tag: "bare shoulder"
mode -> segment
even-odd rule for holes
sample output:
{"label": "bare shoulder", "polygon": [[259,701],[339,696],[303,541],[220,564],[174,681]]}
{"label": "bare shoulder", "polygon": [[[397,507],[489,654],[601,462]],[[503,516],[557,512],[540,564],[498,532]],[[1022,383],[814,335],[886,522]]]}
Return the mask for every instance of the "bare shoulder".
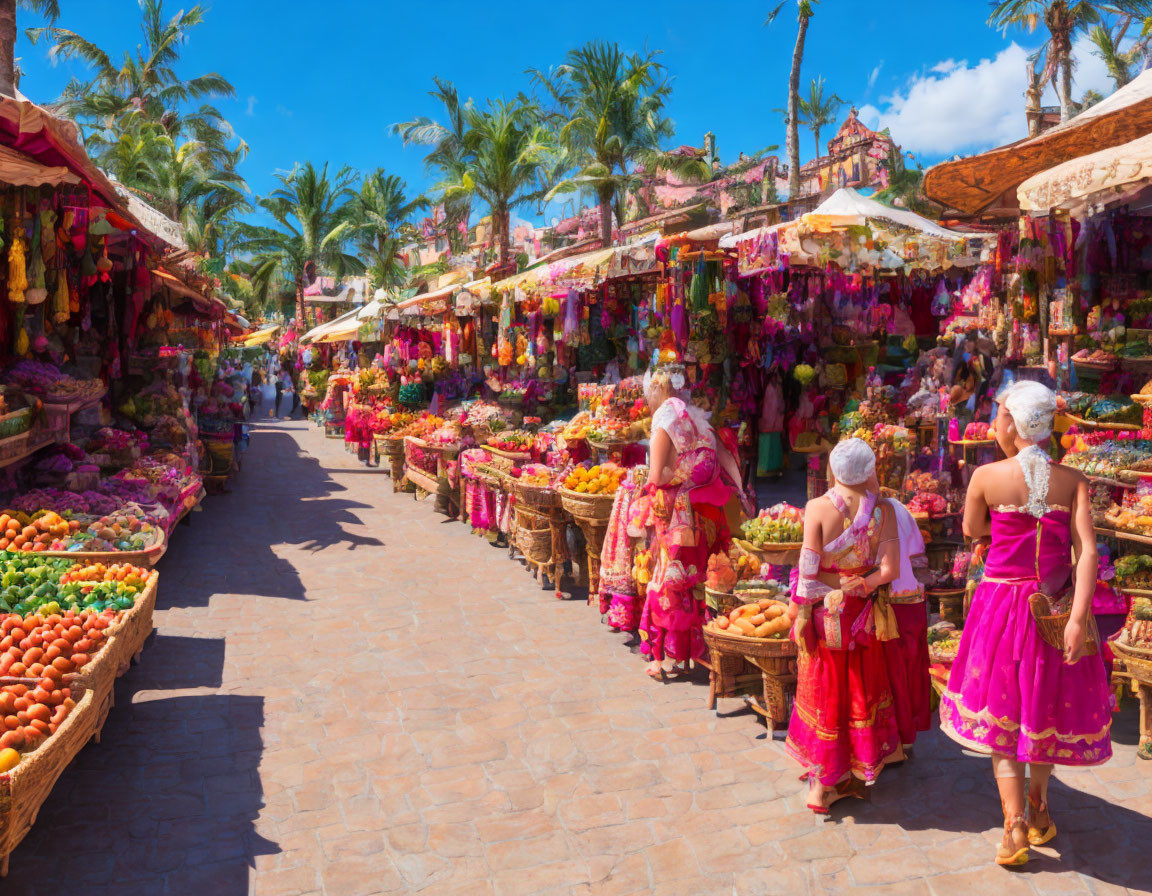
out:
{"label": "bare shoulder", "polygon": [[1089,481],[1087,477],[1080,471],[1072,467],[1061,464],[1054,464],[1052,470],[1054,475],[1064,482],[1073,487],[1078,487],[1082,484],[1087,485]]}

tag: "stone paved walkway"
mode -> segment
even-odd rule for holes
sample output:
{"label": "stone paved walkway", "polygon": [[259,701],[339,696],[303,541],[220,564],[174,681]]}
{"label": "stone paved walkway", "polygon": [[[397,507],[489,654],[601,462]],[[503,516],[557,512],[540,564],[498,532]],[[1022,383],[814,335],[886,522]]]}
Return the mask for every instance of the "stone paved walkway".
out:
{"label": "stone paved walkway", "polygon": [[505,555],[405,495],[302,422],[256,430],[233,495],[209,499],[164,559],[156,632],[141,660],[120,682],[102,743],[88,746],[61,779],[31,834],[15,853],[0,895],[285,896],[296,894],[675,894],[1111,894],[1152,891],[1152,764],[1135,761],[1135,717],[1131,708],[1117,722],[1117,758],[1096,771],[1061,772],[1051,799],[1062,835],[1021,874],[990,867],[1000,814],[986,762],[965,756],[935,731],[922,740],[914,760],[880,780],[871,803],[841,807],[823,824],[806,811],[797,769],[735,700],[710,713],[699,682],[655,683],[643,676],[641,663],[582,601],[557,602]]}

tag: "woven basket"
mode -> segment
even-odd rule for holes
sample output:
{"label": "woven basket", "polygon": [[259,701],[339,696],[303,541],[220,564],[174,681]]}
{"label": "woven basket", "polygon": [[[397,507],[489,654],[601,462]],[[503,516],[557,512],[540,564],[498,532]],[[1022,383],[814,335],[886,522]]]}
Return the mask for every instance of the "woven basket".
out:
{"label": "woven basket", "polygon": [[517,527],[516,538],[516,546],[527,559],[535,563],[550,563],[552,559],[553,536],[551,526],[540,528],[528,528],[521,525]]}
{"label": "woven basket", "polygon": [[111,633],[115,635],[119,664],[122,670],[139,652],[154,628],[153,618],[158,590],[159,574],[155,573],[146,588],[137,598],[132,608],[124,612],[111,628]]}
{"label": "woven basket", "polygon": [[535,485],[514,479],[512,481],[514,494],[517,502],[543,512],[548,512],[554,510],[560,506],[560,497],[554,487]]}
{"label": "woven basket", "polygon": [[[739,653],[747,657],[762,660],[779,660],[779,673],[785,673],[798,652],[796,644],[786,637],[778,638],[759,638],[719,631],[706,625],[703,630],[705,641],[709,647],[714,647],[723,651]],[[764,671],[776,671],[771,668]]]}
{"label": "woven basket", "polygon": [[[1029,604],[1033,618],[1044,641],[1059,650],[1064,651],[1064,630],[1071,616],[1071,611],[1052,614],[1048,597],[1038,592],[1030,595]],[[1089,613],[1086,633],[1084,655],[1094,655],[1099,652],[1100,637],[1093,613]]]}
{"label": "woven basket", "polygon": [[511,451],[497,448],[490,445],[485,445],[484,450],[495,456],[503,458],[515,462],[522,462],[531,460],[531,452]]}
{"label": "woven basket", "polygon": [[574,491],[560,486],[558,490],[562,507],[575,518],[593,521],[601,521],[606,524],[610,518],[615,494],[601,495],[590,495]]}
{"label": "woven basket", "polygon": [[1110,646],[1115,654],[1123,663],[1125,668],[1132,677],[1148,684],[1152,684],[1152,649],[1135,647],[1127,643],[1128,632],[1126,630],[1121,632],[1119,636],[1109,642]]}
{"label": "woven basket", "polygon": [[164,554],[167,548],[167,540],[162,530],[156,529],[158,541],[148,548],[136,551],[48,551],[38,552],[39,556],[69,559],[85,564],[102,563],[107,564],[126,563],[148,568],[152,568]]}
{"label": "woven basket", "polygon": [[794,565],[798,563],[803,542],[787,543],[767,543],[761,547],[757,547],[748,542],[738,539],[733,539],[733,543],[741,554],[757,558],[762,564],[781,565]]}
{"label": "woven basket", "polygon": [[713,610],[717,615],[726,615],[736,608],[748,602],[734,592],[727,592],[719,591],[705,586],[706,606]]}
{"label": "woven basket", "polygon": [[76,705],[56,731],[35,750],[25,754],[18,765],[10,771],[0,774],[0,857],[0,876],[6,876],[10,854],[28,833],[35,822],[39,810],[63,771],[93,735],[96,712],[96,694],[87,688],[82,677],[73,680],[69,685]]}

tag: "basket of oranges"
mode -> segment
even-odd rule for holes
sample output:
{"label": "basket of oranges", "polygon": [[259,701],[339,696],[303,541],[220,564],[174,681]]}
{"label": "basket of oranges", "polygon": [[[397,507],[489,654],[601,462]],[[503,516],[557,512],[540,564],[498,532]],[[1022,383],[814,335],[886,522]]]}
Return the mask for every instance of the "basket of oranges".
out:
{"label": "basket of oranges", "polygon": [[616,492],[623,480],[625,470],[612,464],[573,468],[559,489],[561,504],[565,511],[579,519],[609,521]]}

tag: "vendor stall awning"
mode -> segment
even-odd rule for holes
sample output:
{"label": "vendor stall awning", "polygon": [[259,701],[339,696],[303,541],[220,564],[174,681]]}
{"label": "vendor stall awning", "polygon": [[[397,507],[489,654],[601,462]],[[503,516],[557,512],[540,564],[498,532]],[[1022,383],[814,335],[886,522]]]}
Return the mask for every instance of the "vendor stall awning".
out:
{"label": "vendor stall awning", "polygon": [[1152,178],[1152,133],[1133,141],[1076,158],[1029,178],[1019,186],[1018,195],[1021,210],[1027,212],[1045,212],[1055,208],[1070,209],[1100,201],[1123,201],[1147,185]]}
{"label": "vendor stall awning", "polygon": [[861,194],[853,188],[840,188],[825,200],[813,211],[802,216],[801,220],[810,229],[817,232],[850,226],[862,225],[871,220],[887,221],[943,239],[963,239],[966,235],[946,229],[932,221],[909,210],[890,207]]}
{"label": "vendor stall awning", "polygon": [[356,318],[359,309],[354,309],[329,322],[320,325],[314,328],[301,337],[300,344],[315,343],[327,341],[323,338],[343,325],[347,325],[350,321],[358,331],[359,323]]}
{"label": "vendor stall awning", "polygon": [[64,166],[49,166],[42,164],[29,156],[14,149],[0,145],[0,182],[20,186],[58,185],[62,183],[76,184],[80,182],[81,178]]}
{"label": "vendor stall awning", "polygon": [[280,328],[280,324],[274,324],[262,328],[241,339],[239,343],[245,347],[252,347],[262,345],[270,342]]}
{"label": "vendor stall awning", "polygon": [[595,269],[611,260],[616,252],[616,248],[604,248],[580,255],[562,259],[550,264],[542,265],[512,276],[496,283],[496,288],[504,290],[522,287],[547,285],[562,279],[577,276],[591,276]]}
{"label": "vendor stall awning", "polygon": [[1018,141],[983,154],[936,165],[926,172],[923,183],[924,193],[928,198],[967,215],[1011,212],[1015,210],[1018,186],[1030,177],[1086,153],[1116,146],[1131,141],[1152,131],[1152,70],[1148,70],[1104,100],[1062,124],[1034,137]]}
{"label": "vendor stall awning", "polygon": [[155,268],[151,272],[161,285],[166,287],[176,294],[191,300],[196,308],[203,313],[219,316],[220,313],[226,310],[226,306],[220,300],[206,296],[187,285],[178,277],[160,268]]}
{"label": "vendor stall awning", "polygon": [[358,338],[361,322],[353,315],[350,317],[341,319],[332,323],[328,329],[315,341],[319,343],[332,343],[346,341]]}

